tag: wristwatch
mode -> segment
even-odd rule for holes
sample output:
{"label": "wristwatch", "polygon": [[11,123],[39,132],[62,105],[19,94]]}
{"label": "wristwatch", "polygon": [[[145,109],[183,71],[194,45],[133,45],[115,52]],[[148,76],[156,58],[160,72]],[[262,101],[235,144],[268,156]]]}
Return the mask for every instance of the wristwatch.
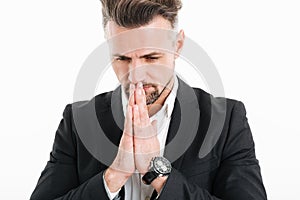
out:
{"label": "wristwatch", "polygon": [[150,185],[153,180],[158,177],[169,175],[171,173],[172,167],[170,161],[163,157],[155,157],[151,159],[149,170],[142,178],[143,183],[147,185]]}

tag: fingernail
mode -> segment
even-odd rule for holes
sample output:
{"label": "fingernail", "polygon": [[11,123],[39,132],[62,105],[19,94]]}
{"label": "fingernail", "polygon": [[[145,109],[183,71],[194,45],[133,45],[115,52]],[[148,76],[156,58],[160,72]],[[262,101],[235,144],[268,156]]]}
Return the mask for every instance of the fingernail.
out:
{"label": "fingernail", "polygon": [[138,95],[142,95],[142,89],[138,88],[140,89],[137,89],[137,91]]}
{"label": "fingernail", "polygon": [[129,90],[130,96],[132,94],[135,89],[135,85],[134,84],[130,84],[130,92]]}
{"label": "fingernail", "polygon": [[135,89],[135,85],[131,83],[130,85],[130,89],[133,90]]}
{"label": "fingernail", "polygon": [[142,88],[143,86],[142,82],[138,82],[138,88]]}

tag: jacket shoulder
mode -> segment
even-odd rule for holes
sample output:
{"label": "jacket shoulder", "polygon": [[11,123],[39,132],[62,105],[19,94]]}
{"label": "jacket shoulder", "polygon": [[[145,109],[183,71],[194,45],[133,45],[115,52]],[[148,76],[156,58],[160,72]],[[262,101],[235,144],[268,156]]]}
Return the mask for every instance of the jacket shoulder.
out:
{"label": "jacket shoulder", "polygon": [[102,111],[103,110],[107,110],[105,109],[110,108],[111,102],[112,91],[108,91],[110,92],[105,92],[97,95],[92,98],[93,99],[87,100],[77,101],[70,104],[69,105],[70,107],[75,108],[83,108],[88,107],[95,106],[96,110]]}
{"label": "jacket shoulder", "polygon": [[216,97],[200,88],[193,88],[194,91],[197,97],[200,110],[206,110],[207,108],[211,108],[212,104],[214,107],[218,107],[221,109],[220,107],[222,107],[226,106],[227,111],[228,109],[230,110],[237,104],[242,103],[238,100],[224,97]]}

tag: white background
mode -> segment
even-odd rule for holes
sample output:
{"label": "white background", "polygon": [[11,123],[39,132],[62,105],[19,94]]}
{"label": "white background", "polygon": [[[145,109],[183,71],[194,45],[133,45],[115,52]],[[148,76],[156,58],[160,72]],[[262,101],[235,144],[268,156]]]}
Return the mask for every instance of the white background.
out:
{"label": "white background", "polygon": [[[193,1],[183,0],[184,6],[180,14],[180,22],[179,27],[184,29],[187,36],[202,46],[214,62],[222,78],[227,97],[238,99],[245,103],[256,146],[256,153],[261,165],[262,174],[269,200],[296,199],[300,176],[299,149],[300,132],[299,123],[300,104],[299,83],[300,53],[299,0],[259,0],[245,1],[239,0],[217,1]],[[73,101],[73,91],[76,78],[83,62],[92,51],[104,41],[101,20],[101,7],[99,0],[30,0],[24,1],[17,0],[13,1],[0,1],[0,80],[1,108],[0,121],[1,125],[0,152],[1,167],[0,174],[0,199],[28,199],[36,184],[41,172],[49,158],[55,134],[65,105]],[[100,91],[107,88],[99,88]]]}

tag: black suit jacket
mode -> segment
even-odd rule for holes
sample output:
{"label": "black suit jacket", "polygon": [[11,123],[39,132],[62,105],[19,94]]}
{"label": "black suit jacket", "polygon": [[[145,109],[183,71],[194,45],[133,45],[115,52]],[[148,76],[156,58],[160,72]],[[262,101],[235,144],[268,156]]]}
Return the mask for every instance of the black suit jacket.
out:
{"label": "black suit jacket", "polygon": [[[259,162],[256,158],[253,139],[246,117],[246,113],[243,103],[235,100],[214,97],[200,89],[190,87],[179,79],[179,86],[166,142],[165,157],[172,161],[173,169],[167,180],[164,188],[159,197],[160,200],[186,200],[190,199],[205,200],[263,200],[267,199],[260,172]],[[38,181],[37,185],[30,199],[35,200],[65,200],[69,199],[96,200],[109,200],[103,184],[103,172],[113,160],[122,134],[122,127],[124,120],[121,101],[121,91],[119,86],[115,91],[98,95],[89,101],[79,102],[67,105],[64,111],[62,119],[57,130],[50,158]],[[99,136],[99,126],[104,133],[106,140]],[[124,199],[124,187],[120,193],[121,199]]]}

